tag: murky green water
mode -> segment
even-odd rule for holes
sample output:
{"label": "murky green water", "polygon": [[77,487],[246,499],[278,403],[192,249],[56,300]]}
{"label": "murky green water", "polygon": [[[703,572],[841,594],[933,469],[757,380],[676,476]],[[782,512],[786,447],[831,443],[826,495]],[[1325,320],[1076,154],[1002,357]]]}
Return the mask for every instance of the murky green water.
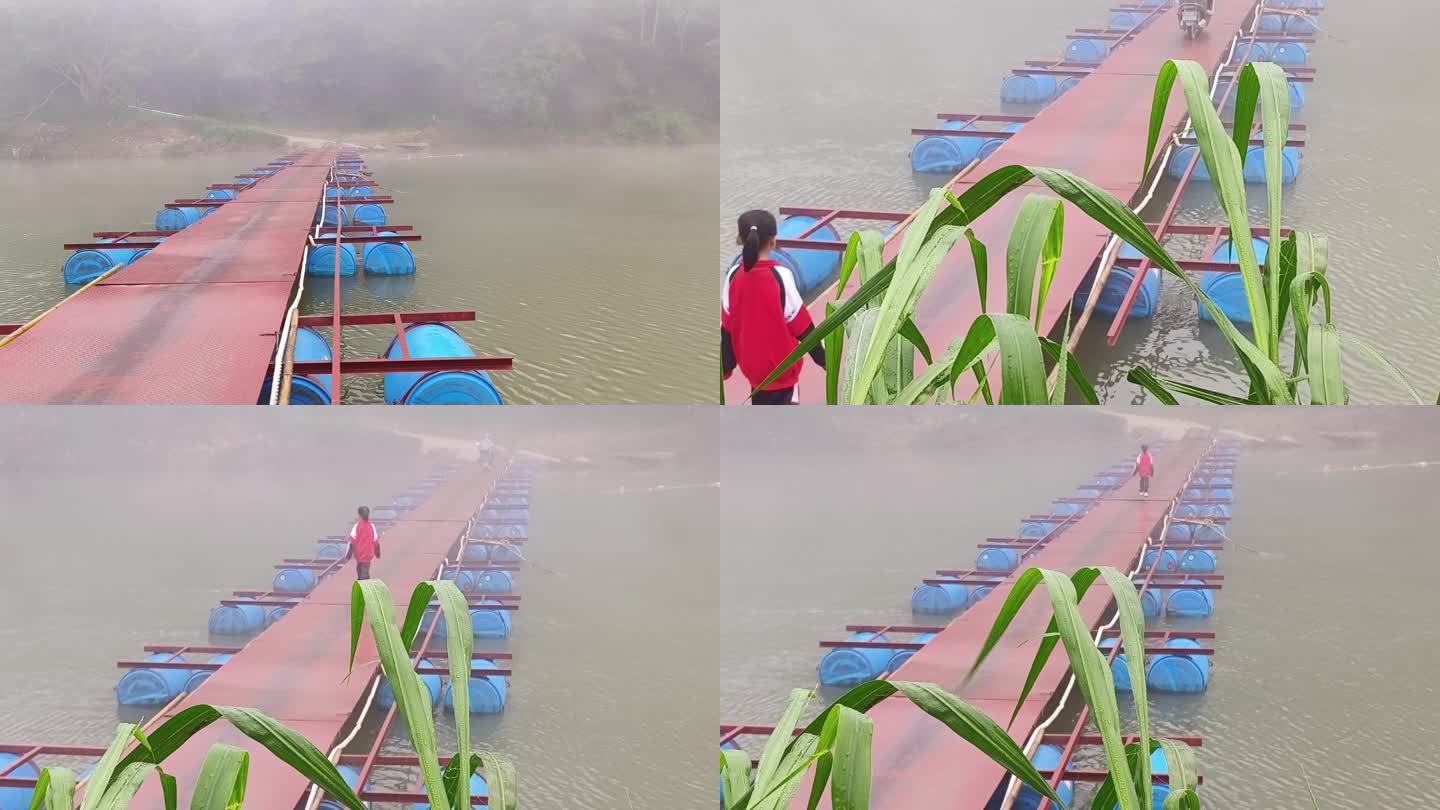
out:
{"label": "murky green water", "polygon": [[[419,270],[414,277],[358,277],[341,283],[346,312],[474,309],[477,321],[454,324],[478,352],[515,355],[515,369],[494,375],[504,398],[513,403],[622,402],[699,402],[715,400],[714,286],[711,276],[695,270],[708,263],[717,156],[713,145],[679,149],[586,149],[521,152],[481,151],[460,156],[411,159],[374,154],[368,157],[380,187],[398,200],[389,208],[390,222],[413,225],[424,241],[412,244]],[[0,304],[0,322],[24,322],[68,294],[60,272],[64,242],[84,241],[95,230],[151,227],[156,208],[169,199],[197,196],[206,187],[273,158],[274,154],[205,156],[170,160],[104,160],[0,163]],[[345,329],[345,357],[374,357],[384,350],[394,330]],[[333,295],[330,279],[310,279],[302,312],[328,312]],[[346,381],[346,402],[381,401],[379,377]]]}
{"label": "murky green water", "polygon": [[[117,660],[138,658],[143,644],[205,644],[207,611],[232,590],[266,587],[279,560],[313,552],[315,539],[345,530],[357,503],[382,501],[448,457],[437,450],[425,456],[418,435],[478,438],[489,431],[500,443],[539,450],[564,460],[543,467],[533,493],[528,561],[516,579],[522,601],[507,648],[515,654],[507,711],[497,717],[476,717],[474,740],[515,760],[525,808],[699,809],[710,788],[717,656],[714,644],[716,463],[705,416],[686,409],[589,408],[582,413],[547,408],[501,411],[483,430],[461,418],[432,419],[419,409],[350,409],[341,421],[310,408],[279,413],[228,409],[37,408],[5,414],[20,431],[0,437],[0,514],[4,514],[0,604],[0,741],[105,745],[120,718],[113,697]],[[437,714],[442,751],[453,751],[453,721],[442,710]],[[366,751],[369,737],[362,733],[352,750]],[[388,748],[404,747],[401,725]],[[377,783],[392,784],[396,774],[380,774]],[[676,572],[703,572],[699,582]]]}
{"label": "murky green water", "polygon": [[[1440,483],[1440,446],[1422,413],[1379,415],[1369,409],[1325,425],[1295,426],[1293,418],[1249,423],[1246,430],[1269,437],[1292,435],[1301,447],[1244,449],[1238,466],[1231,536],[1238,545],[1220,555],[1224,584],[1208,627],[1218,633],[1210,690],[1199,696],[1152,695],[1152,716],[1163,733],[1202,735],[1199,753],[1205,806],[1232,808],[1308,807],[1301,762],[1323,808],[1405,807],[1430,795],[1428,771],[1434,756],[1436,627],[1429,611],[1431,573],[1440,561],[1429,511],[1421,507]],[[987,410],[968,422],[894,425],[880,442],[857,440],[872,420],[838,417],[819,427],[769,413],[731,422],[728,432],[739,451],[724,453],[721,658],[721,717],[724,722],[773,723],[791,688],[814,686],[821,639],[842,639],[846,623],[936,623],[909,611],[909,592],[934,569],[973,566],[977,543],[986,536],[1012,534],[1023,516],[1070,492],[1093,471],[1124,458],[1152,429],[1127,436],[1120,422],[1081,415]],[[1378,431],[1374,441],[1337,442],[1324,431]],[[778,447],[765,431],[786,437]]]}
{"label": "murky green water", "polygon": [[[997,90],[1003,77],[1027,59],[1060,58],[1067,34],[1077,27],[1103,26],[1110,3],[1099,0],[1062,0],[865,3],[800,0],[781,4],[736,0],[725,4],[720,262],[734,257],[734,216],[750,207],[807,206],[910,211],[943,179],[910,172],[911,127],[934,126],[936,113],[1002,112]],[[1321,17],[1323,32],[1311,52],[1317,78],[1295,120],[1309,125],[1301,178],[1285,192],[1285,224],[1331,236],[1329,277],[1334,291],[1335,319],[1344,331],[1369,341],[1410,374],[1421,393],[1437,389],[1440,358],[1426,350],[1440,339],[1440,327],[1429,314],[1440,293],[1436,264],[1440,243],[1435,227],[1440,168],[1429,156],[1433,123],[1440,115],[1440,97],[1403,78],[1425,70],[1407,55],[1426,53],[1440,21],[1440,5],[1404,0],[1378,14],[1366,4],[1330,3]],[[1081,359],[1105,401],[1142,402],[1144,394],[1124,377],[1137,364],[1193,384],[1233,391],[1241,370],[1219,331],[1196,321],[1196,304],[1185,288],[1167,279],[1155,319],[1129,323],[1113,349],[1104,345],[1109,319],[1093,318],[1082,341]],[[1406,402],[1403,390],[1357,355],[1346,355],[1346,376],[1355,402]],[[1181,205],[1177,222],[1216,223],[1220,213],[1208,185],[1195,184]],[[1252,190],[1252,221],[1263,221],[1263,198]],[[990,244],[992,264],[1005,245]],[[956,336],[930,336],[932,347]]]}

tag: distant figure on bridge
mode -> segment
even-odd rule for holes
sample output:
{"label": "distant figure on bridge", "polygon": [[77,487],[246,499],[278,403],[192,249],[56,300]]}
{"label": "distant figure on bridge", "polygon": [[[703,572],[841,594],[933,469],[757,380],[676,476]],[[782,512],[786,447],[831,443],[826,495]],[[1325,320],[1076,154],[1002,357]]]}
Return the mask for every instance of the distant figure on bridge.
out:
{"label": "distant figure on bridge", "polygon": [[1142,496],[1148,497],[1150,480],[1154,472],[1153,460],[1148,450],[1148,445],[1142,444],[1140,453],[1136,460],[1133,474],[1139,476],[1139,491]]}
{"label": "distant figure on bridge", "polygon": [[370,566],[373,559],[379,558],[381,554],[377,531],[369,519],[369,510],[367,506],[359,506],[358,511],[359,518],[349,534],[349,547],[347,551],[347,559],[353,557],[356,562],[356,580],[370,580]]}
{"label": "distant figure on bridge", "polygon": [[[765,380],[815,327],[797,287],[794,270],[772,259],[777,237],[777,221],[767,210],[751,210],[739,216],[737,243],[743,247],[742,258],[726,272],[722,290],[721,349],[724,376],[728,380],[737,366],[753,388]],[[758,405],[785,405],[798,403],[798,384],[803,363],[803,358],[777,377],[765,389],[754,394],[752,403]],[[822,368],[826,362],[823,345],[817,345],[808,354]]]}

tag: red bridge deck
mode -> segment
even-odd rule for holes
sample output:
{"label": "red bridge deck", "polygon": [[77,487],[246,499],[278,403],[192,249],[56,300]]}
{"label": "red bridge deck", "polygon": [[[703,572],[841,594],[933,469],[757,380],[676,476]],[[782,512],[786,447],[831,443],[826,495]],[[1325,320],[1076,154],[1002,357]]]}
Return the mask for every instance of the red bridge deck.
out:
{"label": "red bridge deck", "polygon": [[[954,797],[948,807],[983,807],[1005,775],[1004,770],[907,701],[891,699],[868,712],[875,723],[872,801],[874,810],[909,810],[932,805],[937,796]],[[890,677],[899,680],[936,683],[984,711],[1004,727],[1008,722],[1052,612],[1047,598],[1037,592],[1015,618],[1006,634],[969,684],[964,681],[1018,574],[1012,574],[989,595],[948,625]],[[1189,439],[1169,446],[1157,459],[1151,498],[1140,498],[1135,478],[1109,495],[1023,566],[1070,572],[1082,567],[1108,565],[1129,571],[1150,533],[1155,529],[1209,445],[1208,440]],[[1069,668],[1063,649],[1056,649],[1010,729],[1014,738],[1023,745],[1053,698],[1062,690]],[[1098,627],[1112,600],[1101,584],[1081,603],[1081,612],[1092,628]],[[804,808],[803,798],[791,808]]]}
{"label": "red bridge deck", "polygon": [[[365,696],[372,675],[380,670],[376,652],[367,628],[356,655],[355,673],[347,679],[350,631],[350,599],[353,580],[348,569],[324,581],[282,620],[255,638],[166,716],[196,704],[230,705],[256,708],[290,726],[326,753],[340,740],[347,720]],[[383,557],[374,562],[372,575],[384,581],[398,601],[397,612],[401,617],[415,583],[434,578],[439,566],[499,475],[495,468],[474,464],[465,466],[382,536]],[[294,807],[310,783],[229,725],[218,723],[198,735],[165,763],[165,771],[177,776],[182,786],[193,786],[209,747],[218,741],[252,751],[247,806],[277,810]],[[133,807],[161,809],[164,802],[154,781],[146,787]]]}
{"label": "red bridge deck", "polygon": [[[1212,77],[1228,53],[1232,39],[1256,5],[1256,0],[1217,0],[1207,35],[1188,42],[1169,11],[1161,14],[1066,93],[1053,101],[966,176],[979,179],[998,169],[1015,164],[1064,169],[1097,184],[1122,201],[1137,202],[1154,88],[1158,72],[1167,59],[1192,60],[1208,68]],[[973,262],[968,244],[963,239],[941,264],[914,318],[933,349],[940,351],[954,339],[961,338],[981,312]],[[1111,234],[1077,209],[1066,204],[1064,252],[1053,280],[1042,321],[1042,334],[1055,328],[1074,294],[1104,248]],[[1027,192],[1056,196],[1040,183],[1010,195],[977,220],[972,229],[990,251],[988,303],[1002,308],[1007,295],[1003,253],[1020,206]],[[825,402],[825,374],[807,360],[800,385],[802,402]],[[1178,81],[1167,108],[1162,134],[1176,130],[1188,116]],[[750,392],[741,374],[727,381],[726,402],[743,403]],[[833,285],[808,308],[817,324],[825,317],[825,302],[836,300]],[[902,227],[888,242],[884,256],[887,262],[898,254],[904,231]],[[950,187],[957,196],[974,184],[964,179]],[[853,292],[859,282],[853,275],[845,292]]]}
{"label": "red bridge deck", "polygon": [[140,261],[74,297],[0,351],[0,402],[61,404],[78,403],[256,404],[302,263],[306,242],[336,151],[330,148],[306,151],[292,163],[168,239]]}

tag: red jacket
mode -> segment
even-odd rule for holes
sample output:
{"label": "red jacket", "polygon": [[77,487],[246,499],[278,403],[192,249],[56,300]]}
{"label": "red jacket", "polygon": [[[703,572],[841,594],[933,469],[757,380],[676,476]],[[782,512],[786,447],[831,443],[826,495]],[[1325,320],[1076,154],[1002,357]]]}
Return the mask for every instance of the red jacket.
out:
{"label": "red jacket", "polygon": [[354,558],[357,562],[366,563],[371,561],[375,558],[378,547],[378,538],[373,524],[367,520],[361,520],[354,525],[349,537],[349,541]]}
{"label": "red jacket", "polygon": [[[733,353],[733,361],[753,387],[765,379],[797,346],[800,338],[813,327],[813,322],[798,290],[792,269],[766,258],[747,271],[738,263],[726,274],[722,296],[722,354]],[[801,375],[802,361],[794,364],[767,386],[767,391],[778,391],[795,386]],[[811,353],[820,362],[823,355]],[[731,363],[727,357],[727,373]]]}
{"label": "red jacket", "polygon": [[1153,477],[1153,462],[1149,452],[1142,452],[1137,458],[1135,468],[1136,474],[1142,477]]}

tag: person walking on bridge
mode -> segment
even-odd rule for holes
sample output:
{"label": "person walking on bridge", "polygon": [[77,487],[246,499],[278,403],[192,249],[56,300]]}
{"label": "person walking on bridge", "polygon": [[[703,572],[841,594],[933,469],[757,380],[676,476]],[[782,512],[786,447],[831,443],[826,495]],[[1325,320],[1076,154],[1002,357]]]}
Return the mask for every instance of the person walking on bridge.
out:
{"label": "person walking on bridge", "polygon": [[1148,450],[1148,445],[1142,444],[1140,453],[1136,460],[1133,474],[1139,476],[1139,492],[1142,497],[1148,497],[1150,480],[1154,471],[1153,460]]}
{"label": "person walking on bridge", "polygon": [[[728,380],[738,366],[752,388],[764,381],[815,327],[795,281],[795,271],[772,258],[778,230],[777,220],[767,210],[751,210],[739,216],[737,241],[743,248],[742,257],[725,275],[722,292],[721,333],[721,352],[724,377]],[[751,400],[755,405],[785,405],[798,403],[798,385],[803,358],[782,373],[763,390],[755,392]],[[809,353],[810,359],[823,368],[826,362],[823,344],[817,344]]]}
{"label": "person walking on bridge", "polygon": [[354,557],[356,564],[356,580],[370,580],[370,568],[372,560],[380,558],[381,554],[377,531],[369,518],[369,508],[361,505],[358,509],[358,518],[349,535],[349,546],[347,552],[347,559]]}

